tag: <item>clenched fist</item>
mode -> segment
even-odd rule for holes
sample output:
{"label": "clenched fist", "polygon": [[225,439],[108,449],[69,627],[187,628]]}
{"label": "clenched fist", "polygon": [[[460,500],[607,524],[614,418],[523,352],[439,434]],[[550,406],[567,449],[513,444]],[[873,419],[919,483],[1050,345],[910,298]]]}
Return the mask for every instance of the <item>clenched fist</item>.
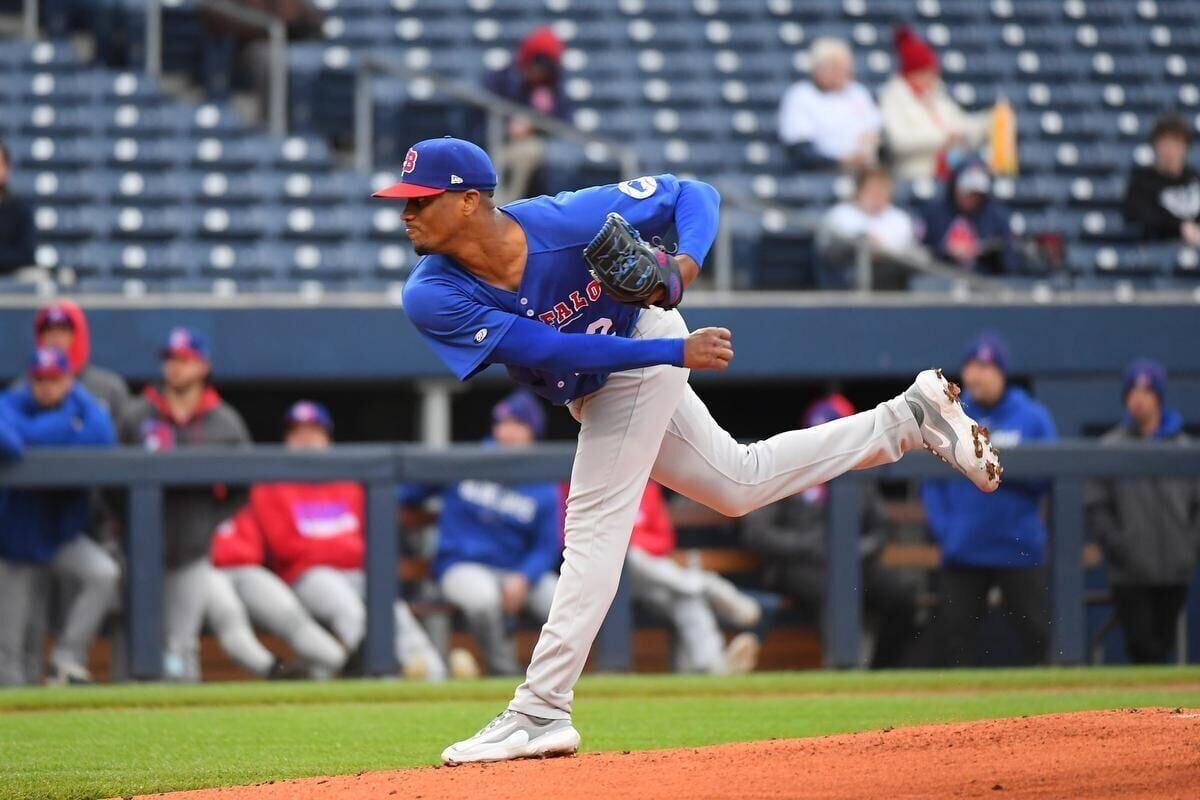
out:
{"label": "clenched fist", "polygon": [[725,370],[734,356],[730,330],[723,328],[709,327],[700,329],[690,334],[685,341],[684,352],[684,367],[695,370]]}

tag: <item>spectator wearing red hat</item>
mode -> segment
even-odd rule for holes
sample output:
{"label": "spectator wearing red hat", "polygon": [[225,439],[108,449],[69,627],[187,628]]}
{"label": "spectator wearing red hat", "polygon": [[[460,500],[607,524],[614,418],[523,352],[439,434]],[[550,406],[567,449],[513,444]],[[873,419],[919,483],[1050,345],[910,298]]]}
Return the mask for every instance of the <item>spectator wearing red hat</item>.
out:
{"label": "spectator wearing red hat", "polygon": [[[513,64],[487,75],[484,85],[486,89],[512,102],[525,106],[543,115],[568,120],[572,112],[572,105],[564,93],[561,63],[565,47],[562,41],[548,25],[535,29],[524,38],[518,47]],[[541,135],[525,117],[511,117],[507,123],[505,144],[501,152],[492,154],[500,181],[496,199],[498,203],[547,192],[542,170],[544,143]]]}
{"label": "spectator wearing red hat", "polygon": [[[1165,663],[1176,644],[1177,619],[1183,607],[1200,552],[1200,486],[1197,481],[1150,477],[1142,479],[1096,481],[1088,486],[1086,503],[1089,528],[1103,550],[1116,615],[1124,632],[1127,655],[1133,663]],[[1138,359],[1128,366],[1123,384],[1125,419],[1103,436],[1102,442],[1107,445],[1157,441],[1183,445],[1189,443],[1180,413],[1166,405],[1167,375],[1164,366],[1150,359]]]}
{"label": "spectator wearing red hat", "polygon": [[[180,327],[172,330],[162,350],[162,386],[148,386],[141,397],[130,402],[118,427],[121,441],[157,452],[197,446],[239,446],[252,442],[239,412],[223,401],[211,382],[211,353],[207,340],[197,331]],[[169,680],[198,680],[192,669],[198,662],[196,651],[206,603],[211,539],[215,528],[237,510],[245,498],[244,490],[221,486],[167,489],[163,501],[163,529],[165,541],[166,574],[164,587],[165,671]]]}
{"label": "spectator wearing red hat", "polygon": [[[117,597],[120,570],[110,555],[82,533],[87,524],[88,498],[87,491],[0,490],[0,685],[34,682],[41,673],[29,674],[26,653],[26,639],[44,574],[72,578],[80,588],[67,609],[50,658],[51,681],[66,683],[92,683],[87,666],[88,648]],[[66,354],[57,348],[41,347],[32,354],[26,384],[0,394],[0,426],[9,456],[19,456],[26,447],[108,447],[114,443],[114,431],[107,413],[75,379]]]}
{"label": "spectator wearing red hat", "polygon": [[887,145],[891,155],[894,174],[903,179],[943,177],[958,152],[976,148],[985,143],[990,125],[989,112],[968,114],[952,99],[940,77],[938,59],[933,50],[908,26],[899,26],[895,32],[895,46],[899,69],[880,90],[880,104]]}
{"label": "spectator wearing red hat", "polygon": [[758,602],[717,573],[679,565],[672,556],[676,548],[676,534],[659,484],[649,481],[643,496],[634,525],[626,561],[626,569],[633,598],[670,620],[678,638],[675,669],[681,672],[717,674],[742,674],[752,671],[757,664],[760,642],[754,633],[745,631],[734,636],[727,644],[718,623],[718,618],[737,628],[752,628],[760,622],[762,612]]}
{"label": "spectator wearing red hat", "polygon": [[[743,517],[742,534],[745,545],[763,555],[765,587],[794,597],[807,618],[819,627],[824,624],[826,543],[828,532],[828,487],[822,484]],[[865,496],[859,550],[862,559],[864,623],[867,636],[862,665],[877,668],[907,666],[907,652],[915,636],[917,587],[880,564],[879,557],[893,530],[883,498],[873,486]],[[855,414],[854,406],[842,394],[832,394],[814,401],[804,413],[803,426],[812,427]]]}

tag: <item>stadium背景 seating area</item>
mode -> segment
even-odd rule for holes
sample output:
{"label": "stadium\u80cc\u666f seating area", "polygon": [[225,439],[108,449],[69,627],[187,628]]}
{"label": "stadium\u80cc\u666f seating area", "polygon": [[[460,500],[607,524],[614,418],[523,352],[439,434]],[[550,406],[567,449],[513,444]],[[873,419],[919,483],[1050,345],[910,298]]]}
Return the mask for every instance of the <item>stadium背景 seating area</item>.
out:
{"label": "stadium\u80cc\u666f seating area", "polygon": [[[1190,0],[1023,0],[843,0],[321,0],[324,40],[293,43],[289,49],[291,138],[281,140],[247,128],[222,104],[189,105],[167,99],[140,75],[80,63],[62,41],[2,42],[2,134],[15,150],[17,188],[37,203],[41,264],[74,266],[80,288],[121,289],[132,278],[138,290],[234,291],[308,288],[376,288],[400,280],[413,260],[394,209],[366,201],[371,186],[384,180],[337,167],[328,145],[351,137],[354,73],[368,54],[465,84],[478,85],[487,70],[505,66],[519,40],[538,24],[550,24],[568,46],[562,62],[577,128],[633,148],[645,173],[668,171],[710,180],[724,191],[734,227],[737,285],[804,287],[811,220],[849,187],[849,179],[790,169],[776,138],[776,110],[784,90],[807,71],[806,47],[819,35],[842,35],[855,47],[860,81],[875,90],[892,72],[891,25],[910,21],[939,49],[945,81],[966,108],[984,107],[1003,95],[1014,104],[1019,124],[1021,174],[997,180],[996,193],[1014,208],[1013,230],[1022,237],[1061,234],[1065,255],[1058,267],[1040,264],[1025,276],[1064,287],[1105,288],[1122,281],[1149,288],[1193,286],[1197,272],[1197,252],[1172,244],[1144,245],[1131,242],[1118,208],[1127,170],[1151,157],[1146,137],[1155,116],[1172,110],[1200,123],[1200,32]],[[376,163],[393,164],[411,141],[445,131],[479,136],[474,114],[422,82],[380,77],[374,81]],[[597,150],[557,141],[548,150],[548,178],[557,189],[617,173]],[[181,23],[198,12],[190,0],[164,3],[170,34],[166,68],[195,68],[192,55],[205,47],[203,27]],[[932,182],[901,186],[900,201],[917,204],[939,189]],[[144,10],[142,2],[122,0],[134,43]]]}

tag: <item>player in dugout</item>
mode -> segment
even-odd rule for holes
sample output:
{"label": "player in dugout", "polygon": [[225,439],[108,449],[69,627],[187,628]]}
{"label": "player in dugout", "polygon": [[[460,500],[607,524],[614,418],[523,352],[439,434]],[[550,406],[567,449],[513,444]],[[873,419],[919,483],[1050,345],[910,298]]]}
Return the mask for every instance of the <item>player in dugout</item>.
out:
{"label": "player in dugout", "polygon": [[[262,559],[287,587],[256,572],[234,578],[239,597],[245,602],[253,619],[274,632],[291,629],[291,633],[280,633],[300,656],[315,666],[314,677],[326,677],[349,655],[357,657],[366,632],[365,577],[363,566],[365,551],[365,495],[361,484],[346,481],[319,483],[286,482],[258,484],[251,488],[249,504],[232,519],[232,542],[260,542]],[[448,675],[444,661],[404,600],[395,601],[395,655],[407,677],[440,681]],[[289,450],[322,451],[332,447],[334,424],[329,411],[318,402],[298,401],[289,408],[285,417],[285,444]],[[306,623],[310,616],[332,630],[338,642],[322,641]],[[244,554],[224,553],[215,562],[224,568],[255,560]],[[337,657],[329,645],[339,645],[343,653]],[[300,607],[292,608],[292,592]]]}
{"label": "player in dugout", "polygon": [[[564,563],[550,611],[525,677],[508,707],[474,735],[445,749],[441,758],[448,764],[570,754],[581,741],[571,719],[574,688],[617,588],[639,502],[648,479],[734,517],[851,471],[896,461],[907,451],[926,446],[984,491],[994,491],[1000,483],[1000,462],[985,433],[960,407],[957,388],[934,369],[923,371],[906,391],[872,409],[813,428],[786,432],[750,445],[739,443],[717,423],[687,382],[692,369],[724,371],[734,356],[730,330],[713,326],[690,332],[677,308],[717,235],[719,195],[711,185],[666,174],[521,201],[498,208],[492,200],[497,177],[487,153],[469,142],[447,137],[418,142],[406,153],[400,182],[375,194],[405,201],[402,218],[419,259],[403,289],[403,307],[416,330],[459,379],[467,380],[491,364],[504,364],[513,378],[557,405],[567,405],[580,427],[566,510]],[[678,241],[671,253],[646,243],[674,228]]]}
{"label": "player in dugout", "polygon": [[[540,625],[546,621],[558,579],[556,569],[562,552],[562,503],[558,485],[546,482],[505,485],[489,481],[467,480],[444,487],[414,485],[402,488],[400,498],[406,526],[411,529],[437,519],[438,543],[432,573],[445,599],[462,613],[470,630],[483,652],[485,669],[492,675],[514,675],[520,673],[511,632],[514,618],[523,611]],[[540,401],[531,392],[517,389],[493,408],[490,444],[502,448],[524,448],[544,436],[545,414]],[[441,511],[435,516],[425,510],[427,501],[436,496],[441,500]]]}

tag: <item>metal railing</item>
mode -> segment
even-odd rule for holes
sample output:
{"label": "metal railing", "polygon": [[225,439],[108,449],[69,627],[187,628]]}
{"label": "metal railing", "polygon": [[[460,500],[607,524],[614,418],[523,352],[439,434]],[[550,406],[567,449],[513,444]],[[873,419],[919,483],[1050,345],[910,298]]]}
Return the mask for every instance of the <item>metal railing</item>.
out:
{"label": "metal railing", "polygon": [[31,41],[37,39],[39,30],[39,0],[23,0],[22,9],[22,33],[23,37]]}
{"label": "metal railing", "polygon": [[[287,99],[288,59],[287,50],[288,42],[286,22],[265,12],[244,6],[232,0],[199,0],[199,6],[233,18],[240,22],[263,30],[267,33],[269,45],[267,112],[268,129],[275,135],[286,135],[288,128]],[[145,72],[149,77],[158,78],[162,73],[164,39],[162,27],[162,0],[147,0],[145,32]]]}
{"label": "metal railing", "polygon": [[[503,481],[560,480],[569,476],[574,449],[572,444],[548,444],[517,453],[466,445],[435,449],[412,445],[341,446],[322,453],[297,453],[273,445],[241,449],[198,448],[155,455],[132,447],[106,451],[32,451],[20,462],[0,466],[0,486],[14,488],[106,487],[127,489],[127,601],[130,675],[136,679],[156,679],[162,676],[163,491],[165,487],[286,481],[313,482],[343,480],[363,482],[366,493],[366,558],[368,622],[363,661],[368,674],[392,674],[395,670],[392,605],[397,592],[397,523],[394,488],[400,482],[444,483],[469,478]],[[1050,660],[1057,664],[1084,664],[1087,647],[1084,609],[1083,560],[1084,530],[1083,487],[1086,479],[1103,477],[1200,476],[1200,447],[1158,444],[1103,446],[1093,442],[1064,442],[1005,449],[1006,480],[1048,479],[1051,483],[1049,562],[1052,606]],[[827,621],[823,634],[826,665],[846,668],[858,666],[861,617],[859,541],[863,480],[943,478],[950,474],[944,465],[923,454],[913,454],[895,464],[845,475],[831,483],[827,553]],[[622,587],[606,622],[596,656],[610,669],[630,666],[632,621],[628,592]]]}

